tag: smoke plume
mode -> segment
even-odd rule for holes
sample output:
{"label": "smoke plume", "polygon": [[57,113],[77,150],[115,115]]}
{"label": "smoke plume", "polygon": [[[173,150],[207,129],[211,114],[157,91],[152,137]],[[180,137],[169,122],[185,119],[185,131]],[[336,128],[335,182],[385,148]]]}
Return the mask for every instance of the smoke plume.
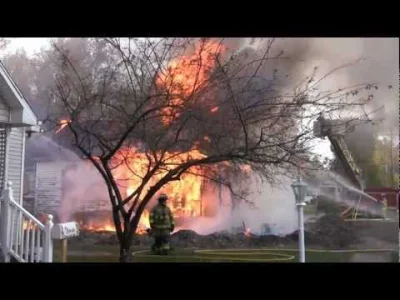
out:
{"label": "smoke plume", "polygon": [[[279,75],[285,78],[285,88],[291,89],[301,80],[312,73],[315,67],[319,67],[317,74],[321,75],[341,65],[361,59],[358,63],[332,74],[323,84],[324,89],[335,89],[362,83],[376,83],[380,85],[369,108],[372,111],[384,107],[374,114],[375,118],[384,120],[379,130],[383,132],[391,128],[398,130],[398,99],[399,87],[398,83],[399,73],[398,69],[399,61],[398,39],[384,38],[314,38],[310,39],[298,38],[284,39],[280,38],[275,41],[273,54],[283,50],[286,59],[271,62],[268,67],[269,73],[276,69]],[[251,184],[252,194],[251,198],[257,208],[252,208],[244,202],[232,213],[230,206],[222,206],[216,217],[211,219],[203,218],[190,224],[190,228],[204,234],[233,227],[241,226],[243,223],[255,233],[260,233],[262,224],[276,224],[278,234],[288,233],[295,230],[297,222],[293,193],[290,187],[290,179],[282,179],[285,183],[278,187],[272,187],[267,184],[261,184],[253,180]],[[69,192],[65,195],[60,212],[63,219],[70,219],[74,212],[82,208],[83,203],[93,203],[91,208],[95,208],[95,201],[102,199],[109,201],[107,191],[95,183],[102,180],[95,170],[89,170],[84,166],[79,165],[74,173],[67,173]],[[231,49],[250,53],[259,47],[265,46],[266,42],[259,39],[227,39],[223,42]],[[358,150],[370,153],[373,146],[370,137],[373,130],[366,126],[357,136]]]}

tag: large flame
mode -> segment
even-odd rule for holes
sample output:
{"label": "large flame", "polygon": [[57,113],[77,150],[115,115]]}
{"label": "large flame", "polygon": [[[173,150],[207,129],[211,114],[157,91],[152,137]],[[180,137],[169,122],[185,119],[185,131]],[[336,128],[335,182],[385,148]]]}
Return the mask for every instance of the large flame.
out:
{"label": "large flame", "polygon": [[[157,80],[157,85],[165,87],[169,91],[170,99],[168,104],[171,105],[163,109],[164,116],[162,120],[165,125],[169,125],[172,120],[180,115],[180,108],[189,97],[206,83],[210,75],[210,71],[215,68],[216,58],[226,49],[220,44],[211,40],[207,40],[196,44],[193,54],[187,56],[183,56],[169,62],[166,72],[160,74]],[[219,109],[214,107],[210,111],[215,112]]]}
{"label": "large flame", "polygon": [[[179,117],[180,112],[186,101],[190,101],[190,96],[206,83],[212,70],[215,66],[217,56],[225,50],[220,43],[210,40],[203,40],[196,45],[193,53],[189,55],[180,57],[169,62],[167,70],[159,75],[156,82],[158,86],[163,87],[169,92],[170,98],[168,103],[169,107],[164,108],[162,121],[165,126],[169,125],[175,118]],[[202,216],[206,205],[202,201],[202,193],[203,181],[202,177],[194,174],[201,174],[201,170],[197,167],[193,167],[182,175],[179,180],[172,181],[165,185],[160,192],[166,193],[170,199],[168,204],[176,217],[193,217]],[[143,178],[148,171],[148,167],[154,166],[155,159],[132,147],[119,149],[112,161],[114,166],[113,174],[126,198],[136,191],[141,184]],[[172,168],[191,159],[197,159],[206,157],[195,149],[185,153],[165,153],[163,161],[167,158],[165,169],[153,175],[149,181],[141,190],[139,199]],[[100,231],[115,230],[113,225],[108,223],[100,224],[96,221],[96,225],[84,226],[86,229]],[[149,225],[149,214],[146,210],[141,217],[140,223],[137,232],[142,234]],[[209,108],[209,113],[215,113],[220,109],[217,105]],[[210,138],[206,135],[203,140],[210,142]],[[157,153],[158,160],[162,153]]]}
{"label": "large flame", "polygon": [[[169,198],[168,205],[176,218],[188,218],[197,217],[203,215],[206,203],[201,202],[205,200],[201,198],[202,188],[204,184],[201,169],[198,167],[193,167],[183,174],[179,180],[172,181],[163,186],[159,192],[167,194]],[[127,148],[122,148],[117,152],[112,161],[114,167],[112,171],[114,178],[118,184],[123,197],[128,197],[137,191],[142,182],[142,178],[146,175],[150,157],[134,148],[131,147]],[[138,199],[142,199],[150,187],[157,183],[170,169],[191,159],[200,159],[206,157],[198,151],[194,149],[185,153],[176,152],[178,153],[169,152],[165,153],[164,161],[166,165],[164,169],[153,175],[149,181],[142,189]],[[115,231],[114,224],[110,218],[96,218],[90,221],[80,222],[81,229],[90,231]],[[146,232],[146,229],[150,227],[149,220],[149,212],[147,209],[141,216],[138,228],[136,232],[140,234]],[[131,204],[133,200],[131,200],[127,207]],[[154,161],[150,160],[153,165]]]}
{"label": "large flame", "polygon": [[[190,217],[202,215],[201,195],[202,183],[202,177],[195,174],[201,174],[201,170],[197,167],[193,167],[186,173],[181,176],[180,180],[172,181],[165,185],[160,192],[166,193],[170,199],[169,206],[176,215]],[[126,198],[136,191],[142,182],[142,178],[146,175],[149,163],[149,159],[146,154],[138,151],[134,148],[123,148],[115,156],[113,162],[117,167],[112,171],[115,178],[120,185],[121,189],[125,191]],[[186,153],[165,153],[167,167],[163,170],[155,174],[143,188],[142,196],[148,189],[162,179],[170,169],[191,159],[198,159],[206,157],[197,150],[192,150]],[[140,227],[149,227],[148,213],[144,213],[141,218]]]}

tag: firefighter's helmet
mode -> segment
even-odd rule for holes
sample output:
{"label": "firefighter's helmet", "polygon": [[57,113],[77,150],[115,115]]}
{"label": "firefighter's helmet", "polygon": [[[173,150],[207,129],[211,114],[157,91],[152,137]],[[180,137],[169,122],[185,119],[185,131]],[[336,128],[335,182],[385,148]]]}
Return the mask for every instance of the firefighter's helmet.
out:
{"label": "firefighter's helmet", "polygon": [[165,193],[162,193],[158,198],[158,199],[160,202],[165,201],[169,198],[168,197]]}

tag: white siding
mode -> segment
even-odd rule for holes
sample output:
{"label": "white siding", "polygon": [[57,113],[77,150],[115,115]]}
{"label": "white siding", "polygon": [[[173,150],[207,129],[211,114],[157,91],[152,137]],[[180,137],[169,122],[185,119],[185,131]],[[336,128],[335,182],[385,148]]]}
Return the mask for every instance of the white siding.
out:
{"label": "white siding", "polygon": [[63,169],[66,168],[69,163],[61,162],[41,162],[37,163],[36,170],[36,200],[36,213],[54,214],[55,216],[58,212],[59,208],[61,204],[62,196]]}
{"label": "white siding", "polygon": [[9,120],[9,109],[7,105],[4,102],[0,94],[0,122],[8,122]]}
{"label": "white siding", "polygon": [[[96,169],[87,167],[88,163],[83,161],[79,162],[54,161],[52,162],[38,162],[36,165],[36,174],[35,209],[36,214],[51,214],[61,217],[59,214],[63,209],[64,216],[69,213],[73,213],[79,211],[84,212],[104,210],[111,210],[111,205],[108,196],[108,192],[103,180]],[[65,171],[69,169],[70,174],[65,181]]]}
{"label": "white siding", "polygon": [[24,149],[23,150],[25,135],[25,128],[21,127],[22,128],[12,128],[8,140],[8,152],[7,179],[12,181],[13,187],[14,197],[15,201],[16,201],[22,205],[22,193],[21,189],[22,177],[22,169]]}

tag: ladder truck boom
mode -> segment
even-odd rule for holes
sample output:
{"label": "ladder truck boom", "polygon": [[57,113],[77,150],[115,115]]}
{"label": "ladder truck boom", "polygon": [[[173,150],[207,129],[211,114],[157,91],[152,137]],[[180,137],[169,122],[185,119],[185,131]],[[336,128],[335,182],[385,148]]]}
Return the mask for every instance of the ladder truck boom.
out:
{"label": "ladder truck boom", "polygon": [[345,140],[344,135],[347,131],[351,129],[349,125],[339,120],[326,120],[321,115],[314,124],[314,136],[322,138],[327,137],[329,140],[337,157],[336,157],[342,164],[345,170],[348,177],[353,185],[359,189],[363,189],[363,186],[361,178],[361,173],[354,159],[349,150]]}
{"label": "ladder truck boom", "polygon": [[[340,161],[348,178],[353,186],[360,190],[364,190],[365,187],[361,178],[361,172],[349,150],[346,142],[344,136],[347,132],[353,129],[349,124],[341,120],[330,120],[326,119],[321,115],[314,124],[314,134],[316,137],[323,138],[327,137],[331,144],[336,155],[335,163]],[[342,213],[342,216],[349,215],[355,207],[348,206]],[[374,208],[377,203],[376,199],[373,204]],[[367,200],[371,205],[371,198]],[[359,201],[361,201],[360,197]]]}

